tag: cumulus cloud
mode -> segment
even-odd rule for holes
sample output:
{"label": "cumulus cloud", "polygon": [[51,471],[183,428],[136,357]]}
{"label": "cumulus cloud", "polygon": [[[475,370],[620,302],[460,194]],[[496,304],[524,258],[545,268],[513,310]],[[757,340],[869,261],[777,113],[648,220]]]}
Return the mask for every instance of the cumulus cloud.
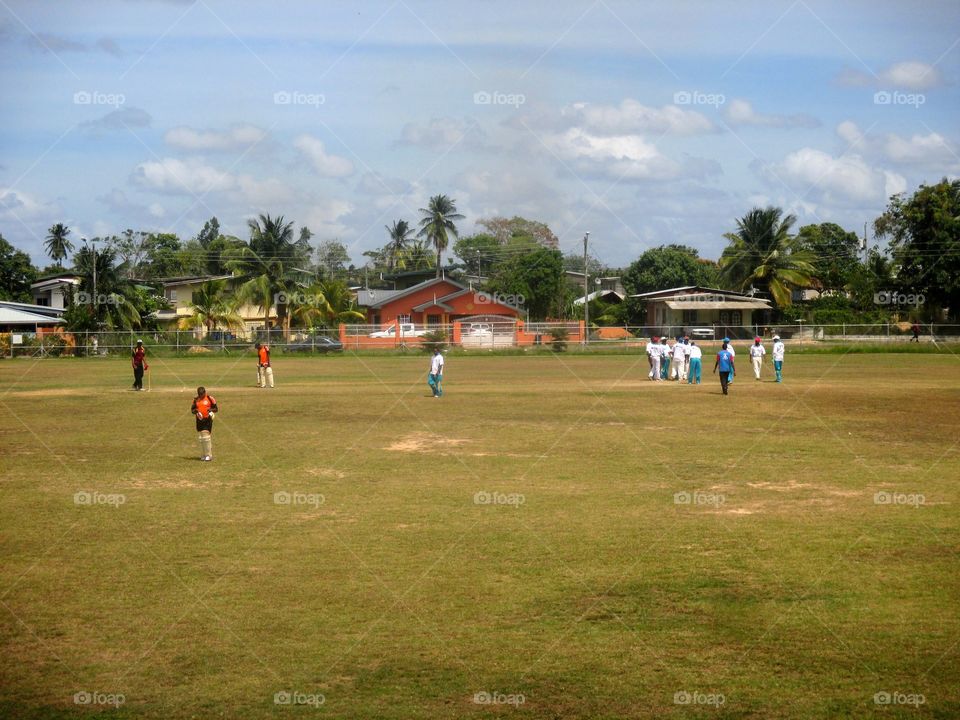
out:
{"label": "cumulus cloud", "polygon": [[787,155],[781,163],[765,170],[770,179],[779,178],[799,191],[802,196],[814,195],[829,204],[874,203],[882,202],[891,195],[905,191],[907,187],[906,179],[898,173],[869,165],[861,156],[852,154],[835,157],[825,152],[813,148],[805,147]]}
{"label": "cumulus cloud", "polygon": [[181,160],[174,158],[165,158],[159,161],[151,161],[139,164],[134,171],[133,181],[142,186],[163,193],[196,195],[205,193],[229,190],[236,187],[236,179],[228,173],[219,170],[196,159]]}
{"label": "cumulus cloud", "polygon": [[164,140],[170,146],[180,149],[192,151],[229,151],[243,149],[261,142],[267,135],[266,131],[259,127],[248,124],[239,124],[225,130],[199,130],[185,126],[174,127],[165,133]]}
{"label": "cumulus cloud", "polygon": [[45,217],[57,212],[55,204],[44,201],[31,194],[12,188],[0,186],[0,219],[15,219],[21,221]]}
{"label": "cumulus cloud", "polygon": [[820,126],[819,121],[807,114],[795,114],[791,115],[758,113],[749,101],[742,99],[732,99],[724,108],[724,115],[730,124],[779,128],[792,128],[796,127],[811,128]]}
{"label": "cumulus cloud", "polygon": [[942,85],[944,81],[943,76],[935,66],[919,61],[911,60],[896,63],[879,72],[876,76],[855,69],[843,68],[835,80],[841,85],[857,87],[888,86],[893,88],[918,91],[928,89]]}
{"label": "cumulus cloud", "polygon": [[339,178],[348,176],[354,173],[354,165],[349,159],[327,153],[323,142],[309,134],[304,134],[295,139],[294,145],[306,158],[314,170],[323,177]]}
{"label": "cumulus cloud", "polygon": [[623,135],[649,133],[657,134],[690,135],[713,132],[717,128],[706,116],[696,111],[683,109],[675,105],[667,105],[660,108],[646,106],[635,100],[627,98],[618,105],[593,105],[585,103],[576,103],[562,109],[560,115],[567,123],[581,127],[590,133],[609,135]]}
{"label": "cumulus cloud", "polygon": [[482,145],[485,138],[484,133],[475,121],[465,118],[461,119],[446,117],[441,118],[433,118],[426,123],[407,123],[401,131],[400,144],[426,147],[435,149],[448,150],[458,145],[466,145],[475,146]]}
{"label": "cumulus cloud", "polygon": [[939,174],[952,174],[960,171],[960,162],[946,137],[933,131],[927,134],[915,134],[907,138],[894,133],[869,135],[863,132],[855,122],[847,120],[839,124],[836,131],[840,138],[859,153],[869,155],[897,165],[920,167],[933,170]]}

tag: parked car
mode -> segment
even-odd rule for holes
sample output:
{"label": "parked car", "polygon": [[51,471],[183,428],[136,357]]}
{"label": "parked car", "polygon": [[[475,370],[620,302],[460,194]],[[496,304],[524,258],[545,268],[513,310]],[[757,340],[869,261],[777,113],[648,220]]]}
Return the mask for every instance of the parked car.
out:
{"label": "parked car", "polygon": [[310,338],[293,343],[284,346],[284,352],[318,352],[323,353],[339,351],[343,351],[343,343],[326,336],[318,336],[314,338]]}
{"label": "parked car", "polygon": [[429,331],[422,329],[417,329],[413,323],[402,323],[398,325],[394,324],[383,330],[374,332],[369,335],[370,338],[396,338],[399,326],[400,338],[406,338],[421,337]]}
{"label": "parked car", "polygon": [[464,328],[463,334],[473,336],[488,336],[492,334],[492,328],[490,324],[486,323],[471,323],[468,327]]}

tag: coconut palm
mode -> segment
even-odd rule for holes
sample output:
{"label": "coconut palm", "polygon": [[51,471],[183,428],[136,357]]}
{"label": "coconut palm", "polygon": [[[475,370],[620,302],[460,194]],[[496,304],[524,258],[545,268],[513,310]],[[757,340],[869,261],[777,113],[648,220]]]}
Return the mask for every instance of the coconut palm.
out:
{"label": "coconut palm", "polygon": [[434,257],[428,242],[424,240],[414,241],[407,253],[407,262],[409,269],[416,270],[428,269],[434,266]]}
{"label": "coconut palm", "polygon": [[236,291],[237,302],[250,302],[262,308],[264,315],[264,330],[268,331],[270,309],[275,303],[280,324],[285,325],[287,310],[286,298],[297,292],[295,268],[303,258],[300,250],[293,241],[293,222],[284,222],[283,216],[272,217],[268,214],[260,214],[257,219],[249,220],[250,242],[238,249],[226,253],[229,258],[225,265],[242,280]]}
{"label": "coconut palm", "polygon": [[[137,308],[138,294],[136,287],[126,278],[122,266],[117,264],[116,252],[111,248],[105,248],[94,253],[89,247],[83,247],[74,256],[74,266],[80,278],[78,292],[71,299],[71,304],[75,302],[83,308],[89,307],[92,329],[104,327],[111,329],[124,329],[137,328],[142,325],[142,318]],[[93,283],[94,269],[96,263],[96,288]]]}
{"label": "coconut palm", "polygon": [[743,292],[751,286],[770,295],[779,307],[791,304],[791,288],[810,286],[815,274],[814,255],[810,252],[799,248],[795,236],[791,235],[790,231],[797,218],[793,215],[782,216],[782,209],[773,207],[753,209],[737,222],[738,230],[734,233],[726,233],[723,237],[729,241],[719,260],[721,281],[728,286]]}
{"label": "coconut palm", "polygon": [[62,261],[73,249],[73,243],[67,238],[71,231],[67,226],[62,223],[58,223],[49,228],[44,246],[48,254],[57,264],[58,268],[62,268]]}
{"label": "coconut palm", "polygon": [[413,230],[405,220],[396,220],[392,226],[385,226],[390,239],[386,249],[388,268],[391,271],[402,269],[406,269],[406,254],[408,246],[412,239]]}
{"label": "coconut palm", "polygon": [[236,309],[234,304],[227,295],[227,280],[211,280],[203,283],[192,293],[190,310],[192,314],[180,321],[181,328],[186,329],[205,327],[208,334],[219,325],[230,329],[242,327],[243,322]]}
{"label": "coconut palm", "polygon": [[436,269],[437,277],[441,277],[442,265],[442,253],[448,246],[449,236],[458,237],[457,229],[454,222],[465,217],[457,212],[455,201],[444,195],[438,195],[430,198],[427,208],[419,209],[423,216],[420,221],[420,229],[417,237],[424,237],[431,242],[436,250]]}

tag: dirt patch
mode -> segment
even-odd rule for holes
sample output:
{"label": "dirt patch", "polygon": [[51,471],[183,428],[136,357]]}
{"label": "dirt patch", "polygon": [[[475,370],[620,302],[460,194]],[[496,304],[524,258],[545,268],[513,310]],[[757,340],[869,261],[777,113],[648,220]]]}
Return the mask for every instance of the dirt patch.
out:
{"label": "dirt patch", "polygon": [[35,397],[52,397],[75,396],[82,396],[94,394],[94,390],[87,391],[75,388],[48,388],[50,389],[34,390],[12,391],[8,394],[12,397],[22,397],[26,398]]}
{"label": "dirt patch", "polygon": [[390,451],[407,452],[435,452],[443,449],[459,447],[471,441],[466,439],[446,438],[423,435],[412,435],[395,442],[385,448]]}
{"label": "dirt patch", "polygon": [[330,468],[309,468],[304,471],[309,475],[316,477],[322,477],[338,479],[343,479],[347,476],[344,472]]}
{"label": "dirt patch", "polygon": [[749,487],[760,489],[772,490],[778,492],[787,492],[812,487],[812,485],[808,483],[798,483],[794,481],[789,481],[788,483],[782,484],[767,482],[747,483]]}

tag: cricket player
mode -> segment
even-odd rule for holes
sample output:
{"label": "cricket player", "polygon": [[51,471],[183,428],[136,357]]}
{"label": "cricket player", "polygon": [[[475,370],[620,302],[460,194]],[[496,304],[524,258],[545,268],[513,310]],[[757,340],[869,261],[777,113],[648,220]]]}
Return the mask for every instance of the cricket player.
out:
{"label": "cricket player", "polygon": [[702,351],[700,347],[696,346],[695,342],[691,341],[690,346],[690,364],[687,372],[688,384],[694,384],[694,378],[697,384],[701,384],[701,365]]}
{"label": "cricket player", "polygon": [[434,399],[441,397],[443,393],[442,384],[444,365],[444,358],[439,348],[435,348],[433,357],[431,359],[431,364],[428,379],[428,384],[432,391]]}
{"label": "cricket player", "polygon": [[717,353],[714,369],[714,374],[719,370],[720,381],[723,395],[728,395],[728,387],[730,378],[734,371],[734,357],[728,348],[728,342],[723,342],[721,350]]}
{"label": "cricket player", "polygon": [[659,347],[661,359],[661,371],[659,377],[663,380],[669,379],[670,357],[671,359],[672,352],[669,346],[667,337],[665,335],[660,341]]}
{"label": "cricket player", "polygon": [[653,381],[660,381],[660,349],[659,338],[656,336],[652,336],[646,347],[646,350],[650,367],[650,371],[648,375],[649,379]]}
{"label": "cricket player", "polygon": [[784,357],[785,347],[779,336],[775,335],[773,338],[774,343],[772,352],[773,356],[773,362],[776,375],[776,383],[782,383],[782,368]]}
{"label": "cricket player", "polygon": [[672,351],[673,356],[672,361],[672,367],[671,378],[681,382],[686,379],[686,371],[685,362],[686,356],[683,343],[682,338],[678,337]]}
{"label": "cricket player", "polygon": [[202,386],[197,388],[197,397],[192,401],[191,411],[196,419],[196,427],[201,448],[201,461],[212,461],[212,430],[215,413],[219,411],[216,400],[206,393],[206,389]]}
{"label": "cricket player", "polygon": [[270,360],[270,349],[268,345],[257,342],[256,347],[258,363],[257,378],[257,386],[264,389],[269,384],[269,388],[274,388],[274,381],[273,372]]}
{"label": "cricket player", "polygon": [[759,336],[755,337],[754,344],[750,348],[749,353],[756,380],[760,381],[761,368],[766,351],[762,344],[762,340]]}
{"label": "cricket player", "polygon": [[685,365],[686,375],[690,375],[689,374],[691,351],[690,339],[689,336],[684,335],[683,340],[684,362]]}
{"label": "cricket player", "polygon": [[[724,337],[722,342],[726,344],[726,348],[730,353],[734,359],[736,354],[732,344],[732,340],[728,337]],[[734,380],[735,370],[731,369],[728,380],[728,384],[732,384]]]}
{"label": "cricket player", "polygon": [[142,339],[137,339],[135,348],[132,352],[132,365],[134,376],[133,390],[138,391],[143,391],[143,379],[144,371],[149,367],[145,359],[145,350]]}

